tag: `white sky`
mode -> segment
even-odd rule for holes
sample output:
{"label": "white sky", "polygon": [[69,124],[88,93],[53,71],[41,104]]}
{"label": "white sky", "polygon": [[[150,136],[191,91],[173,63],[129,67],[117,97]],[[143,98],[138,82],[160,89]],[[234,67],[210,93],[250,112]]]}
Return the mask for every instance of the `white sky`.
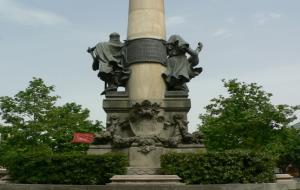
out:
{"label": "white sky", "polygon": [[[220,79],[228,79],[237,78],[241,81],[249,82],[256,82],[264,87],[266,91],[274,94],[272,100],[274,104],[286,104],[295,105],[300,104],[300,0],[190,0],[189,0],[166,0],[167,34],[179,34],[194,47],[199,40],[205,45],[200,56],[200,64],[204,69],[203,74],[192,80],[189,85],[192,108],[189,114],[190,128],[194,130],[199,122],[198,115],[204,112],[203,107],[207,105],[211,99],[225,92]],[[128,0],[42,0],[0,0],[0,96],[12,96],[27,86],[32,77],[41,77],[50,85],[56,85],[56,93],[62,97],[60,103],[74,101],[91,110],[91,119],[105,120],[105,114],[102,109],[102,99],[99,95],[103,88],[103,83],[96,77],[97,73],[92,71],[91,66],[92,60],[86,52],[87,47],[95,45],[99,41],[107,40],[109,33],[114,32],[120,32],[122,39],[126,39],[128,4]]]}

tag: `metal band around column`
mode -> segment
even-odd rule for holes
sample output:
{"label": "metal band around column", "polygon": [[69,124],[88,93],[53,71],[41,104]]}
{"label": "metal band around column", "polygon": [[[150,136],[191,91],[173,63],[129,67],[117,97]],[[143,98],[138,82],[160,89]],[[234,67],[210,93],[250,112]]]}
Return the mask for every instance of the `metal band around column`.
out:
{"label": "metal band around column", "polygon": [[166,61],[167,57],[166,46],[165,47],[166,42],[163,40],[147,38],[140,38],[142,39],[137,39],[131,40],[126,42],[126,63],[129,65],[136,63],[160,63],[164,65]]}

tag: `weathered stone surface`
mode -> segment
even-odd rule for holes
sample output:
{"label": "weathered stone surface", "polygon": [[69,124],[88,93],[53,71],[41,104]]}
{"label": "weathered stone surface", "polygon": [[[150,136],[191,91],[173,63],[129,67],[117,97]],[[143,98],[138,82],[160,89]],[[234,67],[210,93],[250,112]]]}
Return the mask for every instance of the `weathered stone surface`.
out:
{"label": "weathered stone surface", "polygon": [[166,91],[165,94],[165,98],[188,98],[188,91]]}
{"label": "weathered stone surface", "polygon": [[128,92],[126,91],[109,91],[111,92],[107,92],[105,95],[106,98],[123,98],[128,99]]}
{"label": "weathered stone surface", "polygon": [[176,175],[115,175],[109,180],[113,181],[108,185],[123,184],[158,184],[160,185],[165,184],[180,185],[184,185],[180,182],[181,178]]}
{"label": "weathered stone surface", "polygon": [[160,157],[162,154],[164,150],[163,151],[163,147],[153,147],[154,149],[147,153],[142,152],[142,151],[141,147],[130,147],[129,150],[129,161],[130,167],[135,167],[139,168],[140,167],[159,168],[160,166]]}

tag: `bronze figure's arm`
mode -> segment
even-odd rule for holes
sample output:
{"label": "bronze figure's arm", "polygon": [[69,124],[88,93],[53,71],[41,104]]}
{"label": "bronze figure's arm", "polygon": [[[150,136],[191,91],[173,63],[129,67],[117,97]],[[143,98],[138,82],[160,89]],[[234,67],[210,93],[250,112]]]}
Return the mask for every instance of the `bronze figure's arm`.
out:
{"label": "bronze figure's arm", "polygon": [[197,47],[196,50],[194,50],[188,47],[187,49],[186,47],[186,51],[190,56],[188,60],[191,64],[193,67],[197,65],[198,65],[199,61],[199,56],[198,56],[201,51],[203,46],[201,42],[199,42]]}
{"label": "bronze figure's arm", "polygon": [[87,52],[92,56],[93,60],[92,69],[95,71],[99,69],[99,60],[98,60],[96,55],[94,53],[95,48],[96,50],[96,46],[91,48],[89,47],[87,50]]}

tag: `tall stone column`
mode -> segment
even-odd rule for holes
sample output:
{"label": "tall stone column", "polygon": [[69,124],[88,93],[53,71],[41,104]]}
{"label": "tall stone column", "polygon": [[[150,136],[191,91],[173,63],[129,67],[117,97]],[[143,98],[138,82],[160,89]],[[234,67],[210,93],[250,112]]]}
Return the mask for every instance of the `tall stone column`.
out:
{"label": "tall stone column", "polygon": [[130,0],[129,5],[128,28],[128,61],[132,72],[127,86],[129,94],[129,99],[134,101],[145,100],[163,100],[166,87],[161,74],[165,71],[164,60],[166,56],[165,48],[163,44],[166,36],[165,27],[164,0]]}

